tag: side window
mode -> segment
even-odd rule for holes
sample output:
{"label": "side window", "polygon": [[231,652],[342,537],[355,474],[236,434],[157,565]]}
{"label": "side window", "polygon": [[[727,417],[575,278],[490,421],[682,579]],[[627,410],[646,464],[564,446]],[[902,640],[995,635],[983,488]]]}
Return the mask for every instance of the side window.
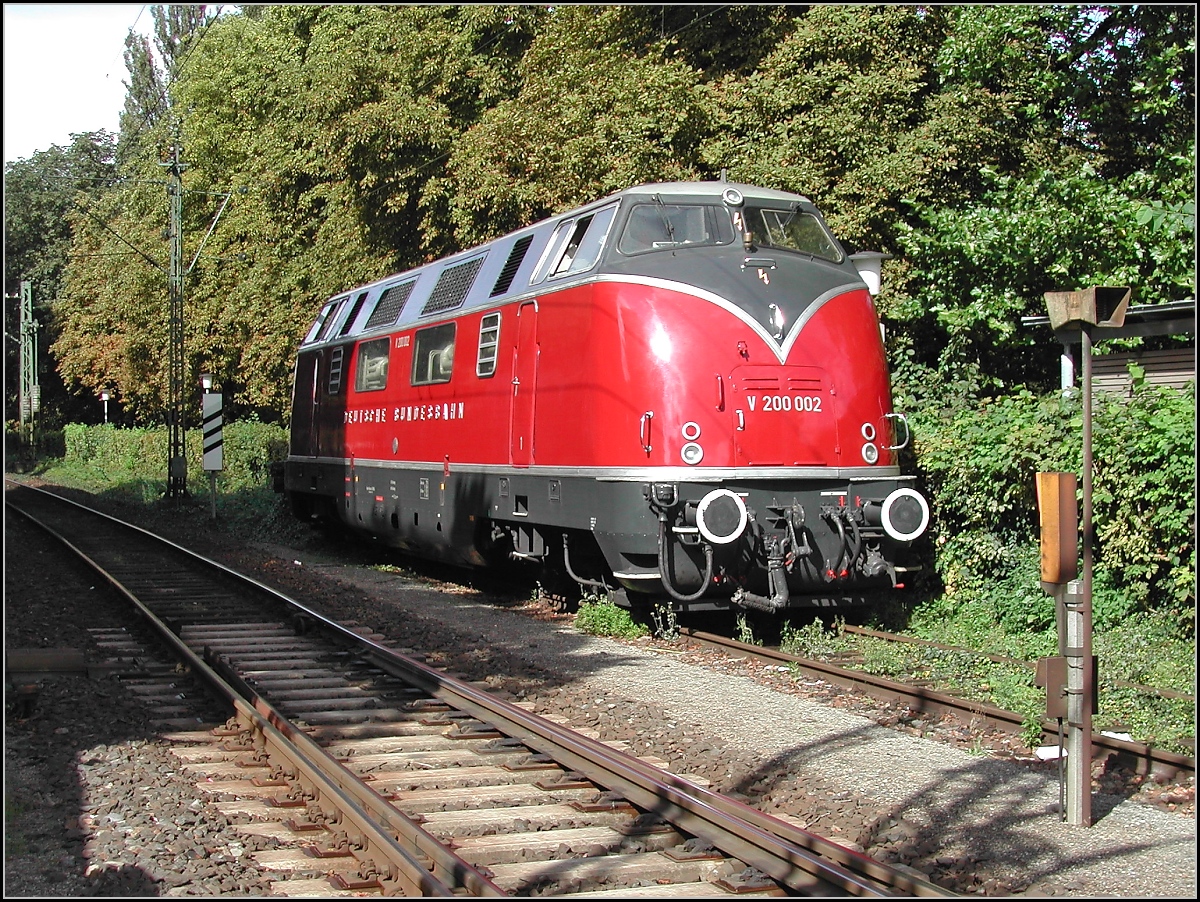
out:
{"label": "side window", "polygon": [[386,388],[389,362],[390,337],[361,343],[359,346],[356,367],[355,390],[359,392],[377,391]]}
{"label": "side window", "polygon": [[543,281],[549,273],[557,269],[566,249],[567,245],[574,236],[577,224],[576,220],[569,220],[559,224],[549,244],[541,262],[531,281],[531,285]]}
{"label": "side window", "polygon": [[548,252],[538,272],[532,281],[536,283],[548,278],[552,279],[588,270],[596,263],[605,245],[609,228],[613,220],[617,207],[613,205],[593,213],[560,223],[549,245]]}
{"label": "side window", "polygon": [[413,365],[411,380],[411,385],[419,385],[449,382],[452,374],[456,323],[448,323],[416,332],[414,342]]}
{"label": "side window", "polygon": [[326,336],[345,298],[338,298],[327,303],[318,315],[304,340],[303,344],[308,344]]}
{"label": "side window", "polygon": [[496,371],[501,319],[501,313],[491,313],[484,316],[481,321],[479,343],[476,372],[478,377],[489,377],[494,375]]}
{"label": "side window", "polygon": [[362,292],[358,296],[339,332],[339,337],[348,335],[352,328],[368,295],[368,292]]}

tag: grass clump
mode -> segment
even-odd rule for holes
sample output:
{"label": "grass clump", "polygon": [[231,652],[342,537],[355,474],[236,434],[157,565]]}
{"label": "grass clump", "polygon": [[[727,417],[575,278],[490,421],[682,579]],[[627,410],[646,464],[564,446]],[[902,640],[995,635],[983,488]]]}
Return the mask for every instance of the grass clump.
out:
{"label": "grass clump", "polygon": [[594,597],[582,600],[575,621],[575,628],[590,635],[630,639],[640,638],[649,635],[649,630],[643,625],[636,622],[628,610],[619,607],[609,600],[601,600]]}
{"label": "grass clump", "polygon": [[838,630],[834,629],[827,630],[819,617],[800,627],[795,627],[789,622],[784,622],[781,628],[780,639],[780,650],[786,653],[815,660],[828,660],[847,651],[849,644]]}

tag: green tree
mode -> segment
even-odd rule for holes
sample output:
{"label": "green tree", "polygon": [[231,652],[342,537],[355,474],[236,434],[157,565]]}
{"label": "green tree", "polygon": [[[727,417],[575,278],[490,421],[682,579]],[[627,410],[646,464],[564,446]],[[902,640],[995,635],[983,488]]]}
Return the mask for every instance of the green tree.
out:
{"label": "green tree", "polygon": [[911,195],[898,210],[894,249],[899,251],[879,303],[891,327],[901,389],[916,403],[962,403],[982,394],[992,396],[1025,385],[1043,391],[1058,381],[1057,369],[1045,349],[1045,337],[1020,327],[1021,316],[1045,314],[1043,292],[1103,284],[1132,286],[1136,303],[1149,304],[1194,297],[1195,179],[1194,100],[1195,11],[1185,7],[1016,5],[955,7],[947,12],[948,33],[937,54],[936,69],[942,95],[979,92],[1002,99],[1011,116],[1011,132],[1025,135],[1014,155],[980,155],[973,189],[954,204],[937,195]]}
{"label": "green tree", "polygon": [[992,158],[1006,170],[1021,151],[1026,135],[1014,120],[1011,99],[985,90],[939,91],[936,55],[953,21],[945,7],[817,6],[798,19],[753,73],[734,73],[715,84],[711,103],[713,127],[703,146],[703,158],[710,172],[726,167],[733,179],[805,193],[821,207],[838,235],[856,247],[895,251],[896,231],[911,203],[956,204],[976,190],[978,164]]}
{"label": "green tree", "polygon": [[[1194,280],[1186,256],[1194,235],[1193,14],[1180,8],[1043,5],[897,7],[820,5],[808,7],[263,6],[213,18],[196,6],[157,16],[160,74],[146,44],[131,49],[130,119],[122,139],[126,202],[113,200],[104,226],[80,219],[78,240],[92,253],[131,253],[118,233],[145,255],[79,265],[80,293],[63,313],[80,321],[69,345],[71,379],[96,379],[119,356],[148,388],[141,406],[153,417],[163,289],[148,264],[145,283],[113,268],[158,254],[165,215],[159,162],[173,135],[153,102],[164,93],[179,118],[185,158],[185,243],[191,257],[228,192],[236,191],[187,283],[189,367],[217,372],[235,404],[285,416],[293,349],[322,300],[337,290],[446,254],[637,182],[717,176],[801,191],[813,198],[848,245],[891,252],[879,302],[902,385],[955,386],[943,399],[1043,384],[1053,373],[1017,326],[1021,314],[1041,312],[1041,292],[1119,276],[1139,282],[1139,302],[1187,297]],[[95,340],[115,328],[126,350],[100,355]],[[1124,115],[1137,119],[1131,135],[1117,136]],[[146,297],[115,296],[115,285]]]}
{"label": "green tree", "polygon": [[[20,281],[30,281],[39,331],[39,380],[42,390],[41,421],[53,426],[69,415],[87,418],[87,408],[68,404],[59,381],[56,360],[47,353],[54,338],[56,323],[48,313],[58,299],[69,258],[81,251],[73,245],[71,222],[78,211],[88,209],[115,176],[115,136],[107,132],[74,134],[68,147],[53,146],[26,159],[6,163],[4,179],[5,207],[4,233],[5,295],[19,296]],[[6,419],[18,418],[17,397],[20,384],[19,341],[6,342]],[[17,302],[6,302],[6,329],[15,335],[18,317]]]}
{"label": "green tree", "polygon": [[1180,299],[1194,290],[1193,255],[1177,233],[1145,227],[1138,221],[1146,205],[1122,186],[1100,177],[1088,164],[1074,171],[1058,173],[1042,170],[1021,178],[984,170],[989,188],[978,200],[962,206],[929,208],[922,226],[904,226],[899,246],[910,267],[896,279],[889,293],[887,310],[920,353],[913,360],[941,374],[941,382],[931,382],[927,374],[915,373],[905,383],[915,391],[922,385],[921,401],[945,396],[945,380],[972,384],[978,392],[992,395],[1024,385],[1046,391],[1059,381],[1057,367],[1048,364],[1044,332],[1022,328],[1021,317],[1045,315],[1044,292],[1098,285],[1129,285],[1136,290],[1136,303],[1149,304]]}
{"label": "green tree", "polygon": [[1029,127],[1049,136],[1065,151],[1083,153],[1093,159],[1100,176],[1120,182],[1139,172],[1156,173],[1160,164],[1194,141],[1196,12],[1192,6],[1167,4],[960,6],[952,10],[953,26],[939,54],[939,72],[947,89],[980,88],[1009,95],[1017,102]]}
{"label": "green tree", "polygon": [[697,73],[684,63],[662,58],[660,53],[642,55],[647,38],[623,7],[557,7],[544,20],[520,65],[521,93],[490,108],[454,145],[446,177],[429,186],[430,202],[447,210],[449,223],[462,246],[474,243],[640,182],[696,178],[698,146],[706,130],[706,113]]}
{"label": "green tree", "polygon": [[150,10],[154,26],[154,41],[131,30],[126,36],[124,58],[129,76],[125,105],[120,120],[120,158],[124,160],[147,140],[147,136],[162,135],[156,126],[171,125],[172,106],[171,89],[183,70],[183,64],[216,20],[205,5],[180,5],[151,5]]}
{"label": "green tree", "polygon": [[288,409],[291,365],[296,346],[324,299],[337,290],[374,279],[456,248],[453,235],[436,207],[423,203],[425,186],[443,170],[457,136],[492,103],[512,93],[527,34],[541,11],[518,7],[269,7],[252,17],[230,16],[204,36],[176,89],[180,104],[193,111],[184,121],[184,142],[193,165],[184,179],[196,191],[237,190],[201,258],[188,291],[189,321],[207,330],[196,336],[197,366],[216,372],[233,403],[278,417]]}
{"label": "green tree", "polygon": [[159,185],[129,180],[71,213],[70,220],[74,236],[72,258],[66,270],[63,287],[55,304],[56,337],[52,347],[64,383],[71,390],[92,398],[102,388],[115,389],[123,409],[137,422],[157,423],[164,408],[168,330],[167,321],[167,249],[162,234],[167,224],[166,194]]}

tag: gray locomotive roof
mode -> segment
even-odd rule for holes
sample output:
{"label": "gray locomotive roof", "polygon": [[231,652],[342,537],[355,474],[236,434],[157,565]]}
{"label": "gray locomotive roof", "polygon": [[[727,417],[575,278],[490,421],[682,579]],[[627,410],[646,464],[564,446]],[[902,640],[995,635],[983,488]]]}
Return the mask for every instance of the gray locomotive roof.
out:
{"label": "gray locomotive roof", "polygon": [[[747,198],[791,204],[798,202],[811,209],[811,201],[800,194],[727,181],[647,183],[630,187],[577,207],[564,211],[481,244],[417,267],[389,275],[373,282],[340,291],[322,304],[322,309],[335,299],[356,298],[368,293],[373,296],[362,309],[355,308],[355,321],[365,323],[383,291],[410,281],[414,282],[411,297],[396,322],[367,330],[360,324],[338,322],[319,343],[357,338],[367,332],[375,333],[420,322],[431,322],[485,305],[491,306],[531,292],[530,278],[558,223],[577,215],[599,209],[627,198],[710,198],[717,201],[728,188],[737,188]],[[441,315],[422,312],[422,307],[442,272],[459,264],[469,262],[478,257],[484,258],[468,295]],[[531,236],[531,244],[510,289],[497,296],[489,294],[485,288],[493,284],[512,246],[524,236]],[[347,317],[348,303],[335,316],[340,322]]]}
{"label": "gray locomotive roof", "polygon": [[659,194],[665,196],[685,195],[690,196],[711,196],[718,199],[725,190],[731,187],[739,189],[743,194],[761,199],[791,202],[799,200],[804,203],[812,203],[807,197],[794,193],[741,183],[722,181],[704,181],[700,182],[675,182],[649,183],[631,187],[611,196]]}

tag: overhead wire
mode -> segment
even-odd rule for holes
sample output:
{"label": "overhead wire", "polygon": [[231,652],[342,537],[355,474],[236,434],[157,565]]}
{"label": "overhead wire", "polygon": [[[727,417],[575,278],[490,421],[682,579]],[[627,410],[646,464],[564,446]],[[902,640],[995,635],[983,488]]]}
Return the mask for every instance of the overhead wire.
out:
{"label": "overhead wire", "polygon": [[[164,111],[170,108],[169,91],[180,78],[196,50],[208,35],[225,8],[222,4],[211,17],[206,17],[199,31],[194,33],[195,38],[189,42],[183,54],[167,74],[170,80],[158,85]],[[668,34],[661,34],[660,40],[664,43],[729,7],[729,5],[716,6]],[[454,152],[451,148],[416,165],[394,178],[400,180],[405,180],[446,159]],[[508,35],[515,27],[517,21],[511,17],[506,23],[506,28],[500,30],[472,52],[477,55],[486,51]],[[149,125],[152,111],[143,109],[140,120],[128,140],[134,144]],[[431,76],[412,93],[417,98],[435,84],[437,76]],[[132,33],[146,8],[144,4],[129,31]],[[369,195],[377,195],[387,189],[381,185],[369,191]],[[151,55],[150,62],[153,67],[156,63]],[[88,215],[95,218],[89,211],[83,210]],[[117,181],[127,181],[118,177]]]}
{"label": "overhead wire", "polygon": [[[169,73],[170,81],[159,86],[159,97],[163,104],[163,110],[170,110],[169,90],[178,78],[186,62],[208,32],[223,10],[223,6],[219,6],[211,18],[206,18],[194,41],[189,42],[188,48]],[[137,254],[157,268],[163,270],[162,265],[155,261],[88,209],[83,203],[78,203],[77,208],[88,217],[96,222],[133,250]],[[150,122],[151,110],[143,110],[140,121],[128,140],[136,146],[137,140]],[[165,184],[165,180],[133,179],[116,176],[111,179],[112,183],[130,183]],[[146,8],[144,4],[128,33],[133,34],[137,23]],[[75,181],[104,181],[99,177],[77,177]],[[43,175],[42,178],[59,178],[70,179],[75,178],[70,176],[55,176]],[[152,68],[157,68],[154,58],[150,56],[149,62]]]}

